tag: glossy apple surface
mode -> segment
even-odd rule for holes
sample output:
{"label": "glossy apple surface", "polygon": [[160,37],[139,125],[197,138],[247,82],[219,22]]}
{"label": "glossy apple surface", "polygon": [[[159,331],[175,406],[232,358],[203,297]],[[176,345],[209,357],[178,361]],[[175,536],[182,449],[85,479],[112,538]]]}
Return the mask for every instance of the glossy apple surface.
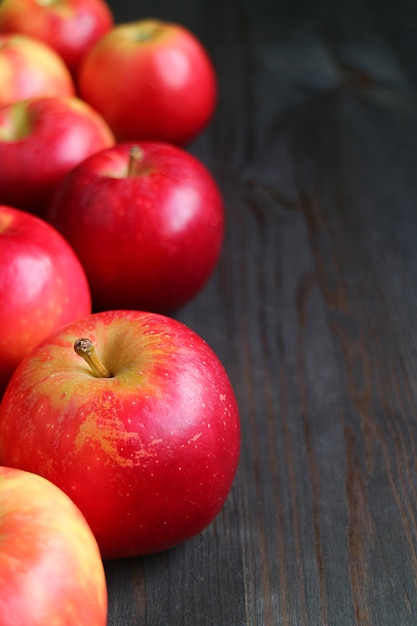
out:
{"label": "glossy apple surface", "polygon": [[107,617],[107,594],[104,570],[97,542],[80,511],[68,497],[52,483],[37,475],[19,470],[0,466],[0,626],[67,626],[72,625],[105,626]]}
{"label": "glossy apple surface", "polygon": [[12,103],[19,100],[41,96],[75,96],[75,85],[70,73],[64,62],[55,51],[41,41],[20,34],[10,33],[0,34],[0,105]]}
{"label": "glossy apple surface", "polygon": [[41,40],[56,51],[64,61],[74,76],[83,57],[98,40],[113,27],[114,21],[109,5],[102,0],[3,0],[0,5],[0,33],[20,33]]}
{"label": "glossy apple surface", "polygon": [[91,154],[114,145],[114,137],[107,124],[99,114],[78,98],[48,97],[41,97],[21,101],[0,107],[0,203],[9,205],[44,216],[53,192],[65,174]]}
{"label": "glossy apple surface", "polygon": [[[169,317],[139,311],[109,311],[95,314],[66,326],[42,342],[18,367],[8,387],[0,407],[0,463],[40,473],[63,489],[81,509],[94,533],[104,558],[121,557],[162,551],[190,538],[204,529],[220,511],[230,490],[238,464],[240,440],[240,430],[237,404],[228,376],[217,356],[202,338],[186,326]],[[95,346],[96,354],[111,376],[96,376],[88,364],[74,351],[73,344],[79,338],[89,338]]]}
{"label": "glossy apple surface", "polygon": [[79,317],[83,317],[91,312],[91,300],[88,283],[83,269],[77,257],[69,245],[53,227],[36,216],[10,207],[0,206],[0,397],[14,370],[23,357],[38,343],[58,327]]}
{"label": "glossy apple surface", "polygon": [[189,31],[180,25],[154,20],[144,20],[116,26],[97,42],[86,56],[79,69],[78,84],[81,96],[104,116],[120,141],[154,140],[183,145],[188,142],[204,129],[213,115],[217,97],[217,81],[211,61],[198,39]]}
{"label": "glossy apple surface", "polygon": [[[220,192],[212,176],[201,162],[181,148],[152,142],[142,142],[138,144],[121,144],[91,156],[64,177],[52,199],[47,218],[68,240],[81,260],[91,287],[94,311],[126,307],[167,313],[183,305],[202,289],[215,268],[221,251],[224,231],[224,210]],[[139,154],[134,161],[131,157],[135,151]]]}

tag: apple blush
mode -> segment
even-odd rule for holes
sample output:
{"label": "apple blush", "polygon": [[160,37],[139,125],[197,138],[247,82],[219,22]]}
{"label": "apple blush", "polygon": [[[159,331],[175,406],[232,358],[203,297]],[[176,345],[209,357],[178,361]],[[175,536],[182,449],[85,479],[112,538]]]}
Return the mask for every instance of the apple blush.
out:
{"label": "apple blush", "polygon": [[1,80],[0,105],[7,104],[29,98],[48,96],[66,97],[75,96],[76,92],[75,84],[69,70],[60,56],[51,48],[40,40],[17,33],[0,33],[0,74]]}
{"label": "apple blush", "polygon": [[213,65],[206,51],[195,35],[181,25],[154,19],[144,19],[115,26],[96,43],[85,56],[77,76],[77,84],[81,97],[92,105],[108,122],[119,142],[149,140],[184,145],[196,137],[208,124],[213,116],[217,99],[217,79]]}
{"label": "apple blush", "polygon": [[59,327],[79,317],[83,317],[91,313],[91,295],[85,272],[70,245],[51,225],[33,214],[0,204],[0,398],[19,362],[44,338]]}
{"label": "apple blush", "polygon": [[90,156],[64,176],[54,193],[46,215],[47,219],[70,243],[82,263],[90,284],[94,311],[117,309],[132,309],[171,313],[192,299],[205,285],[215,269],[221,252],[224,234],[225,218],[222,197],[214,179],[207,169],[198,159],[181,148],[168,144],[153,142],[119,144]]}
{"label": "apple blush", "polygon": [[0,467],[0,626],[63,626],[67,625],[106,626],[108,611],[108,599],[105,573],[101,556],[96,540],[83,515],[68,496],[51,483],[38,475],[13,468]]}
{"label": "apple blush", "polygon": [[65,174],[93,153],[114,145],[115,139],[108,125],[94,109],[77,97],[38,97],[0,106],[0,202],[44,217],[54,190]]}
{"label": "apple blush", "polygon": [[0,7],[0,33],[20,33],[42,41],[55,51],[63,60],[75,79],[80,64],[86,54],[97,41],[113,27],[114,21],[110,7],[105,0],[2,0]]}
{"label": "apple blush", "polygon": [[41,342],[20,364],[9,384],[0,407],[0,463],[44,476],[68,494],[84,515],[99,545],[103,558],[118,558],[160,552],[188,540],[205,529],[221,510],[231,489],[238,465],[240,446],[240,426],[237,402],[228,376],[218,357],[203,339],[188,327],[172,318],[154,313],[127,310],[96,313],[66,325]]}

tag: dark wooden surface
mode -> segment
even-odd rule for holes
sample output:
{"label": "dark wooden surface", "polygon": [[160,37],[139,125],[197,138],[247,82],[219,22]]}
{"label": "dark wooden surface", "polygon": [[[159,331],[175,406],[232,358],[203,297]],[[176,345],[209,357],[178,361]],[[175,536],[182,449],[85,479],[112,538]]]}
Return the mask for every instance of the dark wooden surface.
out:
{"label": "dark wooden surface", "polygon": [[227,368],[240,405],[243,437],[240,466],[230,497],[216,521],[198,537],[166,553],[149,557],[106,563],[109,593],[109,626],[411,626],[417,624],[417,30],[416,0],[291,0],[114,0],[111,4],[118,23],[151,16],[179,22],[190,28],[204,42],[217,68],[221,93],[217,111],[209,128],[189,148],[211,169],[224,195],[228,221],[227,238],[219,267],[206,289],[176,316],[200,333],[216,351]]}

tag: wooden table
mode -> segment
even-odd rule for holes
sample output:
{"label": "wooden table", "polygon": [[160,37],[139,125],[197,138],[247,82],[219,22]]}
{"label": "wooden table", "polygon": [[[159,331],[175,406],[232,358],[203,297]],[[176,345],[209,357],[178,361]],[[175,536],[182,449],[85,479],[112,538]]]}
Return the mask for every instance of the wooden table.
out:
{"label": "wooden table", "polygon": [[118,23],[151,16],[179,22],[193,30],[209,51],[218,72],[220,94],[217,112],[209,128],[188,148],[208,166],[222,188],[227,214],[227,236],[219,267],[206,289],[176,316],[208,340],[227,368],[240,406],[242,427],[241,463],[230,497],[214,523],[198,537],[162,555],[106,563],[109,593],[109,626],[412,626],[417,624],[417,3],[413,0],[292,0],[142,0],[110,1]]}

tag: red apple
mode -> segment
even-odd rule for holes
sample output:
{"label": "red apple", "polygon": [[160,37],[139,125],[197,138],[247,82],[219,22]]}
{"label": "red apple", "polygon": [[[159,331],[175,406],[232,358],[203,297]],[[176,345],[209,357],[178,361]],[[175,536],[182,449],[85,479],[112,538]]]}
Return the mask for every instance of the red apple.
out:
{"label": "red apple", "polygon": [[[240,430],[237,404],[229,379],[218,357],[202,338],[186,326],[170,317],[140,311],[108,311],[91,315],[66,326],[42,342],[19,366],[9,384],[0,407],[0,463],[44,475],[69,495],[84,514],[99,544],[103,558],[125,557],[161,551],[189,539],[207,527],[222,508],[231,487],[238,463],[240,440]],[[89,365],[78,354],[84,354]]]}
{"label": "red apple", "polygon": [[40,476],[12,468],[0,467],[0,626],[67,626],[72,625],[105,626],[107,617],[107,593],[104,569],[97,543],[84,517],[69,497],[50,482]]}
{"label": "red apple", "polygon": [[65,174],[91,154],[115,144],[114,136],[105,121],[89,105],[76,98],[41,97],[13,103],[0,108],[0,203],[11,205],[43,216],[54,190]]}
{"label": "red apple", "polygon": [[55,51],[41,41],[19,34],[9,33],[11,34],[0,34],[0,106],[23,99],[41,96],[75,96],[75,86],[70,73],[64,62]]}
{"label": "red apple", "polygon": [[180,25],[150,19],[116,26],[99,40],[89,51],[81,64],[78,76],[78,85],[81,96],[103,115],[120,141],[155,140],[178,144],[184,144],[196,136],[208,123],[213,115],[217,96],[217,81],[212,63],[198,39],[190,32]]}
{"label": "red apple", "polygon": [[204,285],[215,268],[222,246],[224,227],[224,210],[221,196],[213,178],[200,161],[182,149],[171,145],[143,141],[140,146],[133,144],[121,144],[91,156],[66,175],[56,190],[46,217],[68,240],[81,260],[91,287],[94,310],[125,308],[149,310],[166,313],[173,311],[192,298]]}
{"label": "red apple", "polygon": [[65,62],[74,76],[81,61],[89,49],[106,33],[113,27],[114,21],[109,5],[102,0],[3,0],[0,6],[0,33],[21,33],[42,41],[55,50]]}
{"label": "red apple", "polygon": [[23,357],[48,335],[62,325],[91,313],[91,300],[88,283],[83,268],[70,246],[52,226],[34,215],[5,206],[0,206],[0,397],[14,370]]}

